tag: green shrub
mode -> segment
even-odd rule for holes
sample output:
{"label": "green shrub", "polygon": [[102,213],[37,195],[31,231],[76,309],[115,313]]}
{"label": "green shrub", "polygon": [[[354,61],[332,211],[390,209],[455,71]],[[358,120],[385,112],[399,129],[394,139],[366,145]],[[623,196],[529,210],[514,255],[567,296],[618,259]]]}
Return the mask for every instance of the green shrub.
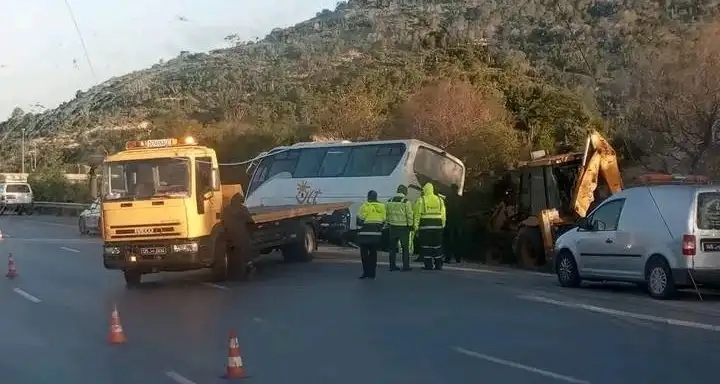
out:
{"label": "green shrub", "polygon": [[60,170],[46,168],[29,175],[28,182],[31,186],[33,190],[35,201],[69,202],[86,203],[91,200],[90,191],[86,183],[72,183],[66,178]]}

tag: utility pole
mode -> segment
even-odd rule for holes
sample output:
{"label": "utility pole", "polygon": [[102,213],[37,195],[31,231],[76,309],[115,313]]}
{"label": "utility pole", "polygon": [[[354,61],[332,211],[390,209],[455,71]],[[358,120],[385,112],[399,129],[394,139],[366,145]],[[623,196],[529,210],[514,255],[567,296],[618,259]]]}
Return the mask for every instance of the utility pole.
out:
{"label": "utility pole", "polygon": [[22,130],[21,147],[21,174],[25,175],[25,129],[23,126]]}

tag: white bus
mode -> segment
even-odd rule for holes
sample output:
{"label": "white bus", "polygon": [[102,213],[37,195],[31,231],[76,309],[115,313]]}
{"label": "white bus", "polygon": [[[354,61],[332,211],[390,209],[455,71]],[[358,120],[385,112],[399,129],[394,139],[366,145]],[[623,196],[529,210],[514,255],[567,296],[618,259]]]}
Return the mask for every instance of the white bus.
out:
{"label": "white bus", "polygon": [[412,139],[364,142],[307,142],[285,147],[277,147],[257,157],[247,169],[252,173],[249,184],[246,201],[247,206],[271,206],[349,201],[356,202],[348,211],[336,212],[321,220],[321,237],[332,242],[342,243],[351,238],[356,226],[355,215],[359,206],[366,200],[368,190],[375,190],[378,194],[379,201],[386,201],[395,195],[398,185],[403,184],[409,188],[408,198],[413,201],[420,196],[422,186],[427,182],[433,182],[437,194],[448,196],[451,192],[451,185],[456,184],[462,192],[465,179],[465,166],[459,159],[436,147],[418,140]]}

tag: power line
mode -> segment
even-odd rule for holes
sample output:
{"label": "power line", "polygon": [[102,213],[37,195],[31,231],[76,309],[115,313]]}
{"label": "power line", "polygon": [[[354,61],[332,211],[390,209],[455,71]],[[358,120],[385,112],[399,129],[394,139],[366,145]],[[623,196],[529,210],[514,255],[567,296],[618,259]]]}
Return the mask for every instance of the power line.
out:
{"label": "power line", "polygon": [[95,83],[97,83],[97,77],[89,55],[87,47],[81,31],[78,24],[71,6],[68,0],[64,0],[66,6],[71,19],[74,25],[76,32],[78,36],[88,65],[92,76]]}

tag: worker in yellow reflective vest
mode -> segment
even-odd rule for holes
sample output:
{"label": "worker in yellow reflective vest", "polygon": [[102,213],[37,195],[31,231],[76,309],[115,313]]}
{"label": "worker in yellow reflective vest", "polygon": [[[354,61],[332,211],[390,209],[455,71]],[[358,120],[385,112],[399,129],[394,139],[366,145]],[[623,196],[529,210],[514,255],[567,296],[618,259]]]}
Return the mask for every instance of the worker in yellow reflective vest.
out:
{"label": "worker in yellow reflective vest", "polygon": [[414,225],[413,214],[413,207],[407,198],[408,188],[403,185],[399,185],[397,189],[397,194],[386,203],[386,211],[389,236],[389,257],[390,271],[395,271],[400,270],[397,265],[396,260],[398,248],[402,251],[402,271],[410,271],[410,247],[413,225]]}
{"label": "worker in yellow reflective vest", "polygon": [[378,196],[376,191],[372,190],[367,193],[367,201],[360,206],[357,216],[357,225],[358,229],[357,236],[357,242],[360,248],[362,262],[363,272],[359,279],[375,279],[377,264],[377,251],[380,246],[383,227],[386,220],[386,212],[385,205],[377,201]]}
{"label": "worker in yellow reflective vest", "polygon": [[434,188],[432,184],[428,182],[423,187],[422,196],[415,201],[414,212],[414,228],[418,233],[416,246],[418,246],[420,254],[423,258],[425,270],[441,270],[443,263],[442,243],[446,218],[446,211],[444,201],[434,193]]}

